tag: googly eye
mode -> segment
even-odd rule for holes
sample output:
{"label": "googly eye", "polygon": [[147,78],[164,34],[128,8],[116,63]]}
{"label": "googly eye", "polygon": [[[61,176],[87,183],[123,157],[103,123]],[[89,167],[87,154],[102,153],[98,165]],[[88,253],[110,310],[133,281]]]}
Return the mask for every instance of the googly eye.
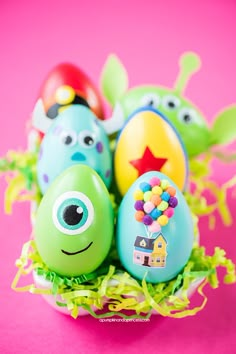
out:
{"label": "googly eye", "polygon": [[90,148],[94,146],[96,141],[95,140],[95,134],[94,134],[90,131],[86,130],[79,132],[79,142],[83,147]]}
{"label": "googly eye", "polygon": [[164,108],[170,111],[177,109],[180,105],[180,101],[177,96],[171,95],[167,95],[165,96],[164,96],[162,100],[162,104]]}
{"label": "googly eye", "polygon": [[75,145],[77,139],[76,137],[76,133],[73,131],[62,131],[62,133],[60,135],[60,140],[63,144],[67,146],[71,146]]}
{"label": "googly eye", "polygon": [[63,233],[67,235],[76,235],[80,234],[89,228],[92,223],[94,219],[94,209],[92,204],[89,198],[84,194],[80,192],[74,191],[70,191],[64,193],[57,198],[53,206],[52,212],[52,216],[53,222],[57,229]]}
{"label": "googly eye", "polygon": [[147,94],[142,97],[140,102],[141,106],[150,106],[154,108],[158,108],[158,107],[160,103],[160,97],[156,94],[152,93],[148,93],[150,94]]}
{"label": "googly eye", "polygon": [[197,122],[198,118],[197,112],[194,109],[190,108],[182,108],[178,113],[178,117],[180,121],[186,124],[189,124]]}

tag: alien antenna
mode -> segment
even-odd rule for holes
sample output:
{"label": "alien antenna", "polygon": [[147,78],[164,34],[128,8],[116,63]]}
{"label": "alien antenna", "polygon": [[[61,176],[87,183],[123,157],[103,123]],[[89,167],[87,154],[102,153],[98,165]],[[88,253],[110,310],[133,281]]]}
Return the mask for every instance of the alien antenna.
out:
{"label": "alien antenna", "polygon": [[180,68],[179,73],[176,80],[174,84],[174,90],[179,93],[183,93],[192,75],[199,70],[201,66],[201,62],[200,58],[196,53],[192,52],[186,52],[180,57],[179,64]]}

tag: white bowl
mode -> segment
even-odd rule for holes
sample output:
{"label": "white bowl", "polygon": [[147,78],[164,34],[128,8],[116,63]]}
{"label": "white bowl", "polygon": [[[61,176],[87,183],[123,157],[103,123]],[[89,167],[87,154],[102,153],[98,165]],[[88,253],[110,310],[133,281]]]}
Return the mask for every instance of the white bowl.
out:
{"label": "white bowl", "polygon": [[[48,304],[58,311],[64,314],[70,315],[70,312],[66,306],[60,306],[56,303],[58,302],[66,304],[66,302],[59,294],[55,296],[50,294],[43,294],[42,296]],[[34,270],[33,273],[33,278],[36,286],[41,289],[52,289],[52,282],[51,282],[47,280],[42,276],[38,275]],[[89,312],[82,307],[81,307],[79,311],[79,316],[89,315]],[[98,309],[95,306],[91,306],[92,309],[95,313]]]}
{"label": "white bowl", "polygon": [[[42,296],[48,304],[58,311],[64,314],[70,315],[70,311],[66,307],[60,306],[56,303],[58,302],[62,303],[66,303],[64,299],[63,300],[60,294],[59,294],[55,296],[50,294],[43,294]],[[44,278],[45,277],[38,275],[34,270],[33,274],[33,278],[36,286],[41,289],[51,289],[52,287],[52,282],[49,281]],[[187,294],[188,298],[192,296],[199,286],[204,280],[204,278],[198,278],[191,283],[189,289],[187,290]],[[89,312],[82,307],[79,310],[79,317],[84,316],[89,314]],[[108,286],[114,286],[118,285],[118,281],[116,279],[112,279],[108,282]],[[180,298],[181,298],[182,290],[180,289],[174,294]],[[145,298],[140,292],[140,297],[139,295],[138,299],[141,303]],[[99,309],[94,306],[90,307],[94,312],[99,311],[97,310]],[[103,305],[105,305],[108,301],[108,299],[104,297]],[[158,315],[159,313],[155,310],[153,308],[152,313]],[[124,297],[128,297],[130,296],[126,296]]]}

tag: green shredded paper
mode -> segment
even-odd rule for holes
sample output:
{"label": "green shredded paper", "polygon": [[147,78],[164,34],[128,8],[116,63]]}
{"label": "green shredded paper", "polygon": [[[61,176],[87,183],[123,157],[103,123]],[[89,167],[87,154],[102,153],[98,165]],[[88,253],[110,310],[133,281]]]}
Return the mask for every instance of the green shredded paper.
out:
{"label": "green shredded paper", "polygon": [[[28,291],[32,293],[54,296],[57,306],[62,306],[67,308],[72,317],[77,318],[82,308],[88,311],[92,316],[97,318],[106,317],[117,315],[124,318],[149,318],[154,310],[163,316],[178,318],[195,315],[199,311],[205,306],[207,299],[203,292],[203,289],[207,283],[213,288],[218,287],[219,282],[217,274],[217,268],[221,266],[225,268],[226,272],[224,279],[224,283],[231,283],[236,282],[235,267],[231,260],[227,259],[225,255],[225,251],[216,247],[213,256],[206,255],[204,247],[195,247],[187,264],[181,273],[174,279],[165,283],[153,284],[147,283],[144,278],[142,281],[135,280],[127,273],[118,262],[117,258],[111,255],[116,253],[112,249],[107,262],[94,272],[89,274],[71,278],[63,277],[51,271],[47,267],[43,262],[38,253],[34,241],[30,240],[23,247],[21,257],[15,262],[19,269],[12,284],[12,288],[17,291]],[[33,272],[32,271],[51,283],[50,289],[37,287],[34,283],[23,287],[18,287],[18,283],[21,277]],[[188,308],[191,306],[190,297],[188,293],[189,287],[198,280],[198,292],[202,297],[202,301],[201,305],[193,308]],[[103,310],[101,314],[96,314],[92,307],[98,310]],[[127,310],[133,313],[127,315]],[[59,294],[61,301],[57,300]]]}
{"label": "green shredded paper", "polygon": [[[54,297],[57,307],[65,307],[74,319],[80,315],[81,309],[88,311],[93,317],[98,318],[110,317],[115,315],[125,318],[149,318],[153,312],[169,317],[178,318],[195,315],[199,311],[204,308],[207,298],[203,291],[207,283],[213,288],[217,288],[219,284],[217,271],[220,266],[225,268],[224,282],[228,284],[236,282],[235,267],[233,262],[226,257],[224,250],[216,247],[212,256],[206,255],[204,247],[199,246],[198,241],[199,234],[198,223],[198,218],[207,215],[209,219],[209,227],[214,228],[214,213],[218,211],[224,224],[229,225],[233,222],[226,200],[227,190],[236,184],[236,176],[222,186],[218,185],[210,179],[210,169],[209,164],[212,157],[208,154],[202,160],[194,159],[190,161],[190,180],[193,190],[184,193],[187,202],[191,210],[195,227],[195,242],[190,259],[180,274],[174,279],[165,283],[151,284],[146,282],[145,278],[141,281],[135,279],[125,271],[119,261],[114,243],[106,260],[97,270],[92,273],[70,278],[63,277],[47,268],[37,251],[34,240],[31,240],[24,244],[20,258],[16,262],[18,271],[13,281],[12,286],[13,290]],[[36,178],[36,170],[37,152],[22,151],[24,152],[9,151],[6,157],[0,159],[0,173],[6,178],[7,184],[5,195],[5,213],[11,213],[13,204],[19,201],[27,201],[39,203],[41,198]],[[39,287],[34,283],[24,286],[20,286],[20,281],[23,277],[33,273],[50,283],[50,287]],[[192,307],[190,292],[191,287],[196,290],[202,298],[201,305]],[[210,204],[204,196],[204,191],[210,191],[216,201]],[[117,202],[114,195],[111,195],[114,210],[117,211]]]}
{"label": "green shredded paper", "polygon": [[38,204],[41,198],[39,189],[36,180],[36,166],[38,153],[36,152],[25,151],[21,152],[10,150],[5,157],[0,159],[0,174],[4,175],[8,185],[5,192],[5,210],[6,214],[11,214],[13,203],[21,201],[36,201]]}

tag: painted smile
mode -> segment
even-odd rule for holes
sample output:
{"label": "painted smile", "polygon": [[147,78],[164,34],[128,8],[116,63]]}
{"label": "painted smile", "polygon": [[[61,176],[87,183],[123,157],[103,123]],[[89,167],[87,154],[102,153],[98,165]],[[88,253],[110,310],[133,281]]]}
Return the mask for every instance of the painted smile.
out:
{"label": "painted smile", "polygon": [[74,161],[85,161],[86,159],[85,155],[79,152],[75,152],[71,157],[71,160]]}
{"label": "painted smile", "polygon": [[65,251],[66,250],[61,250],[62,252],[63,253],[67,255],[75,255],[83,252],[90,248],[90,247],[93,243],[92,241],[90,244],[83,249],[76,252],[71,252],[73,253],[69,252]]}

